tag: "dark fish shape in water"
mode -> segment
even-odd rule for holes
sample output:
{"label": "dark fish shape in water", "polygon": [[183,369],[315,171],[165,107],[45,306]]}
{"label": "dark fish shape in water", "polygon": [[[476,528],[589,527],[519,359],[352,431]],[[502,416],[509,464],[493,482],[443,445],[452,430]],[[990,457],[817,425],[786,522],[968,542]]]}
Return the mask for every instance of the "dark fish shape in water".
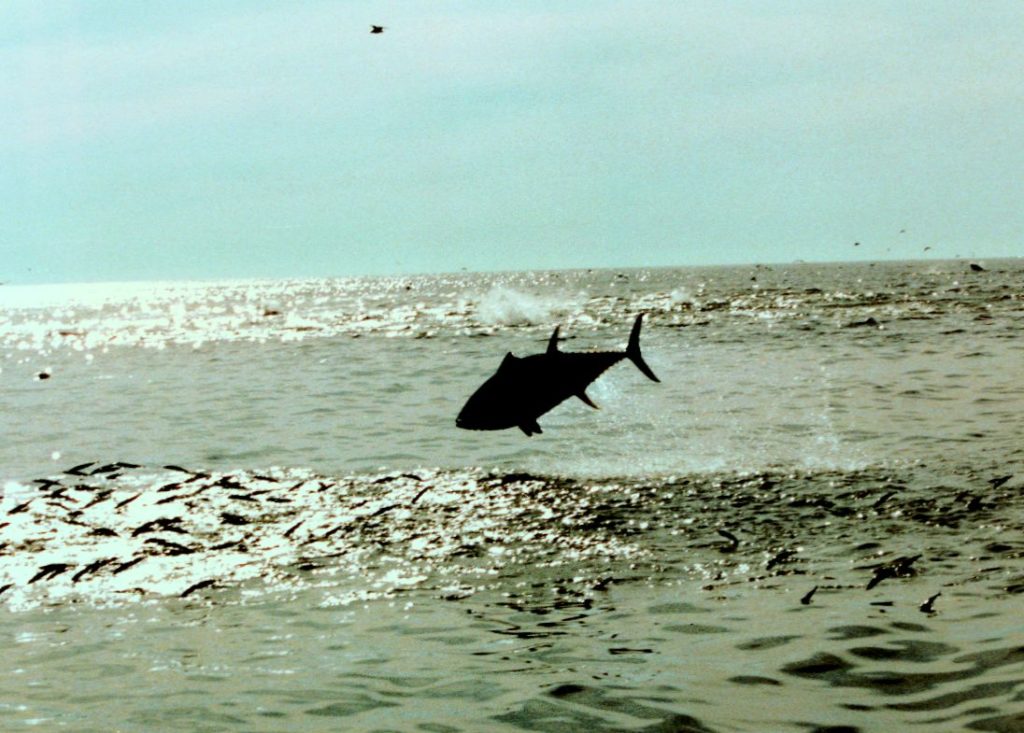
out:
{"label": "dark fish shape in water", "polygon": [[567,353],[558,350],[559,327],[555,328],[545,352],[520,358],[508,352],[497,371],[468,400],[456,419],[456,427],[474,430],[496,430],[518,427],[528,436],[543,432],[536,421],[539,417],[573,395],[592,407],[597,407],[586,394],[585,389],[606,370],[623,359],[630,359],[651,381],[660,382],[643,359],[638,345],[643,313],[636,317],[625,352],[587,352]]}

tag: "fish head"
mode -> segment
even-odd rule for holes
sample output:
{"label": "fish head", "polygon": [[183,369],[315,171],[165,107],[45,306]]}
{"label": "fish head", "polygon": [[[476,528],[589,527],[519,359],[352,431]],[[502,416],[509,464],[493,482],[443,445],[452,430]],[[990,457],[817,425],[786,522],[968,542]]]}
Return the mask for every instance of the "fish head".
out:
{"label": "fish head", "polygon": [[471,395],[456,418],[456,427],[472,430],[499,430],[517,425],[518,413],[514,391],[510,389],[519,360],[512,353],[507,354],[498,370]]}
{"label": "fish head", "polygon": [[500,429],[505,426],[497,424],[494,412],[488,409],[486,400],[480,399],[479,391],[471,396],[457,416],[455,421],[456,427],[471,430],[479,430]]}

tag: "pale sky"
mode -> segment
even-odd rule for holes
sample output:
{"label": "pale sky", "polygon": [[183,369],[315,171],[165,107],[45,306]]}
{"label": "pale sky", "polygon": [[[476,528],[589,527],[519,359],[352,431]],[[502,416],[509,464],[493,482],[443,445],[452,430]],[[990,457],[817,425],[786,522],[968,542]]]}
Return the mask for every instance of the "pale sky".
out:
{"label": "pale sky", "polygon": [[[286,277],[579,267],[613,267],[1024,255],[1024,4],[1018,0],[975,2],[837,2],[451,1],[416,2],[203,0],[194,2],[4,0],[0,16],[0,283],[246,277]],[[388,26],[383,35],[369,34],[371,23]]]}

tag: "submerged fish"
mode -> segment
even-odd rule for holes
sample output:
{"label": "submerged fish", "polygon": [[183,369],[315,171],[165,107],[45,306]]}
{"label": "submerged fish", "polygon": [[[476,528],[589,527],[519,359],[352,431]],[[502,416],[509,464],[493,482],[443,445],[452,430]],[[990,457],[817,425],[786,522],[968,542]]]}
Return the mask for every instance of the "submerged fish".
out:
{"label": "submerged fish", "polygon": [[651,381],[660,382],[640,355],[639,338],[643,314],[636,317],[625,352],[589,352],[567,353],[558,350],[559,327],[555,328],[545,352],[520,358],[508,353],[497,370],[468,400],[456,419],[456,427],[474,430],[496,430],[518,427],[528,436],[543,432],[536,421],[539,417],[570,397],[575,396],[592,407],[597,407],[586,394],[585,389],[606,370],[624,358],[629,358]]}

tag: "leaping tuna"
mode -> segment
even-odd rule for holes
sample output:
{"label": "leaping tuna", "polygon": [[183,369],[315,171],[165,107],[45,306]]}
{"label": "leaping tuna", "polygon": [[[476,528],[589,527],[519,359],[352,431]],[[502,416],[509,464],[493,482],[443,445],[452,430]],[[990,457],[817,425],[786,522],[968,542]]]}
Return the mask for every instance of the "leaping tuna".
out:
{"label": "leaping tuna", "polygon": [[474,430],[496,430],[517,427],[528,436],[543,433],[537,421],[539,417],[573,395],[592,407],[597,408],[587,395],[585,389],[606,370],[624,358],[631,360],[644,375],[656,382],[660,381],[644,361],[639,346],[639,336],[643,316],[642,312],[635,320],[624,352],[588,352],[566,353],[558,350],[559,327],[554,329],[545,352],[520,358],[508,352],[496,373],[483,383],[469,399],[456,418],[456,427]]}

